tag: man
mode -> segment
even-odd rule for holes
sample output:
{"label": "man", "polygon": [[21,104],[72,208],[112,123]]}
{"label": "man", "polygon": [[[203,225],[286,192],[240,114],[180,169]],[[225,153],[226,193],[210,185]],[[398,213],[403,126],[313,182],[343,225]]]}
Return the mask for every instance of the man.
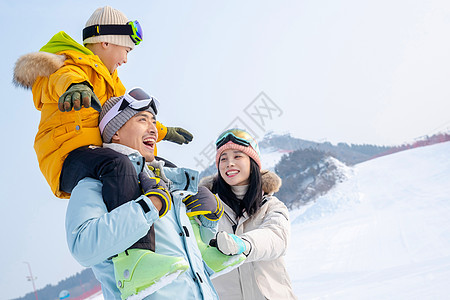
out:
{"label": "man", "polygon": [[[70,251],[80,264],[92,268],[96,277],[101,283],[105,299],[124,299],[135,294],[142,298],[140,283],[146,275],[146,270],[159,268],[161,263],[171,257],[168,273],[178,277],[165,286],[153,292],[147,299],[219,299],[209,277],[212,272],[203,261],[189,217],[187,209],[183,201],[189,195],[195,195],[203,215],[197,215],[201,235],[205,242],[213,238],[217,230],[217,222],[210,220],[219,218],[223,212],[223,208],[212,193],[197,193],[198,179],[198,172],[183,168],[163,168],[164,162],[155,160],[154,149],[158,134],[156,123],[157,104],[154,98],[147,97],[132,99],[123,96],[110,98],[104,104],[99,120],[103,140],[110,141],[102,146],[127,156],[133,164],[139,176],[141,187],[145,194],[132,201],[126,201],[109,212],[102,198],[102,182],[92,178],[82,179],[73,190],[66,214],[66,233]],[[166,256],[164,260],[159,260],[152,255],[147,255],[139,249],[129,249],[135,242],[146,236],[150,243],[154,243],[155,254]],[[127,255],[136,257],[136,264],[122,266],[120,260]],[[159,286],[165,284],[163,280],[154,284]],[[149,229],[153,226],[154,231]]]}

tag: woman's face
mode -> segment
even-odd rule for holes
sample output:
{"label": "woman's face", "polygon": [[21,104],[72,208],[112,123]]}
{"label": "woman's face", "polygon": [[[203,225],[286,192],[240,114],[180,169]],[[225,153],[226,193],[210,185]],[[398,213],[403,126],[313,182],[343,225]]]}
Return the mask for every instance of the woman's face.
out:
{"label": "woman's face", "polygon": [[219,159],[219,171],[220,175],[228,185],[232,186],[245,185],[249,184],[250,170],[250,157],[246,154],[238,150],[229,149],[224,151],[221,155]]}

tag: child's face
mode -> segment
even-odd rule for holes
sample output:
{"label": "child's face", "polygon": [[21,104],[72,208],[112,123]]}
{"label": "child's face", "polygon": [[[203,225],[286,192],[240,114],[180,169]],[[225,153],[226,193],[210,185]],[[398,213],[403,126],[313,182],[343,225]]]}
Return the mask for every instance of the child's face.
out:
{"label": "child's face", "polygon": [[154,151],[158,133],[156,126],[156,120],[152,113],[144,111],[137,114],[131,118],[116,132],[112,138],[112,141],[129,147],[136,150],[149,162],[154,161]]}
{"label": "child's face", "polygon": [[102,42],[100,47],[98,47],[99,50],[95,54],[99,56],[99,57],[108,69],[111,74],[115,71],[118,67],[127,62],[127,55],[132,49],[128,47],[121,46],[109,43]]}
{"label": "child's face", "polygon": [[228,185],[233,186],[241,185],[245,185],[249,184],[250,168],[250,157],[246,154],[242,152],[237,150],[230,149],[224,151],[221,155],[219,159],[219,172],[221,176]]}

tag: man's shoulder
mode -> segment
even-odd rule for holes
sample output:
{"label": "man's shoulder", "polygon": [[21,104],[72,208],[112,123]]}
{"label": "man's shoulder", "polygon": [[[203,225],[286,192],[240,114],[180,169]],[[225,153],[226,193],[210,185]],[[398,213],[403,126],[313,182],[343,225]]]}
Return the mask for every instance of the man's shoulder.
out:
{"label": "man's shoulder", "polygon": [[156,156],[155,155],[155,160],[159,161],[163,161],[164,163],[164,167],[169,168],[177,168],[177,166],[172,162],[162,157]]}
{"label": "man's shoulder", "polygon": [[181,190],[188,191],[196,193],[198,188],[199,176],[199,172],[195,170],[187,168],[180,167],[174,168],[168,168],[164,167],[164,173],[167,178],[172,182],[171,189],[173,191],[177,190]]}
{"label": "man's shoulder", "polygon": [[181,179],[198,180],[198,178],[199,172],[195,170],[189,168],[181,167],[168,167],[164,166],[164,172],[167,177],[172,180],[170,177],[180,177]]}
{"label": "man's shoulder", "polygon": [[100,180],[89,177],[85,177],[79,181],[72,191],[70,198],[72,203],[85,203],[85,201],[91,201],[96,198],[102,199],[102,183]]}
{"label": "man's shoulder", "polygon": [[81,179],[75,187],[74,190],[78,187],[78,189],[82,189],[87,188],[91,189],[96,187],[100,187],[102,186],[102,182],[99,180],[94,178],[88,177],[84,177],[86,178]]}

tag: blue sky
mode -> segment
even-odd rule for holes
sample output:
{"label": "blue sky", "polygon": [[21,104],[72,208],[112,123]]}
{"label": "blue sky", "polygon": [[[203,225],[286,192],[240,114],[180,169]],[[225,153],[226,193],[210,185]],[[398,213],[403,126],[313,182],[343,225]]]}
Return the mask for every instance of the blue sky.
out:
{"label": "blue sky", "polygon": [[[128,63],[119,68],[119,74],[126,87],[141,86],[161,101],[160,121],[167,126],[181,126],[194,133],[194,141],[190,145],[180,146],[164,142],[159,144],[159,153],[180,165],[197,168],[215,137],[230,124],[247,125],[258,137],[271,130],[309,140],[354,143],[399,144],[450,126],[450,41],[450,2],[437,0],[425,1],[359,1],[353,0],[331,1],[134,1],[133,5],[123,1],[39,1],[17,2],[0,0],[1,25],[4,29],[0,88],[5,102],[0,111],[0,123],[3,134],[1,185],[2,190],[0,220],[5,244],[13,246],[1,248],[1,263],[9,279],[0,284],[3,296],[10,298],[31,292],[31,284],[25,280],[28,270],[23,261],[29,261],[38,279],[36,283],[40,288],[82,269],[68,254],[64,236],[64,215],[67,202],[55,199],[38,169],[33,143],[40,117],[32,102],[31,92],[14,87],[11,83],[14,63],[20,55],[36,51],[61,29],[81,43],[81,32],[85,22],[96,8],[108,4],[123,11],[131,19],[138,19],[144,28],[144,41],[130,53]],[[259,108],[259,118],[253,113]]]}

